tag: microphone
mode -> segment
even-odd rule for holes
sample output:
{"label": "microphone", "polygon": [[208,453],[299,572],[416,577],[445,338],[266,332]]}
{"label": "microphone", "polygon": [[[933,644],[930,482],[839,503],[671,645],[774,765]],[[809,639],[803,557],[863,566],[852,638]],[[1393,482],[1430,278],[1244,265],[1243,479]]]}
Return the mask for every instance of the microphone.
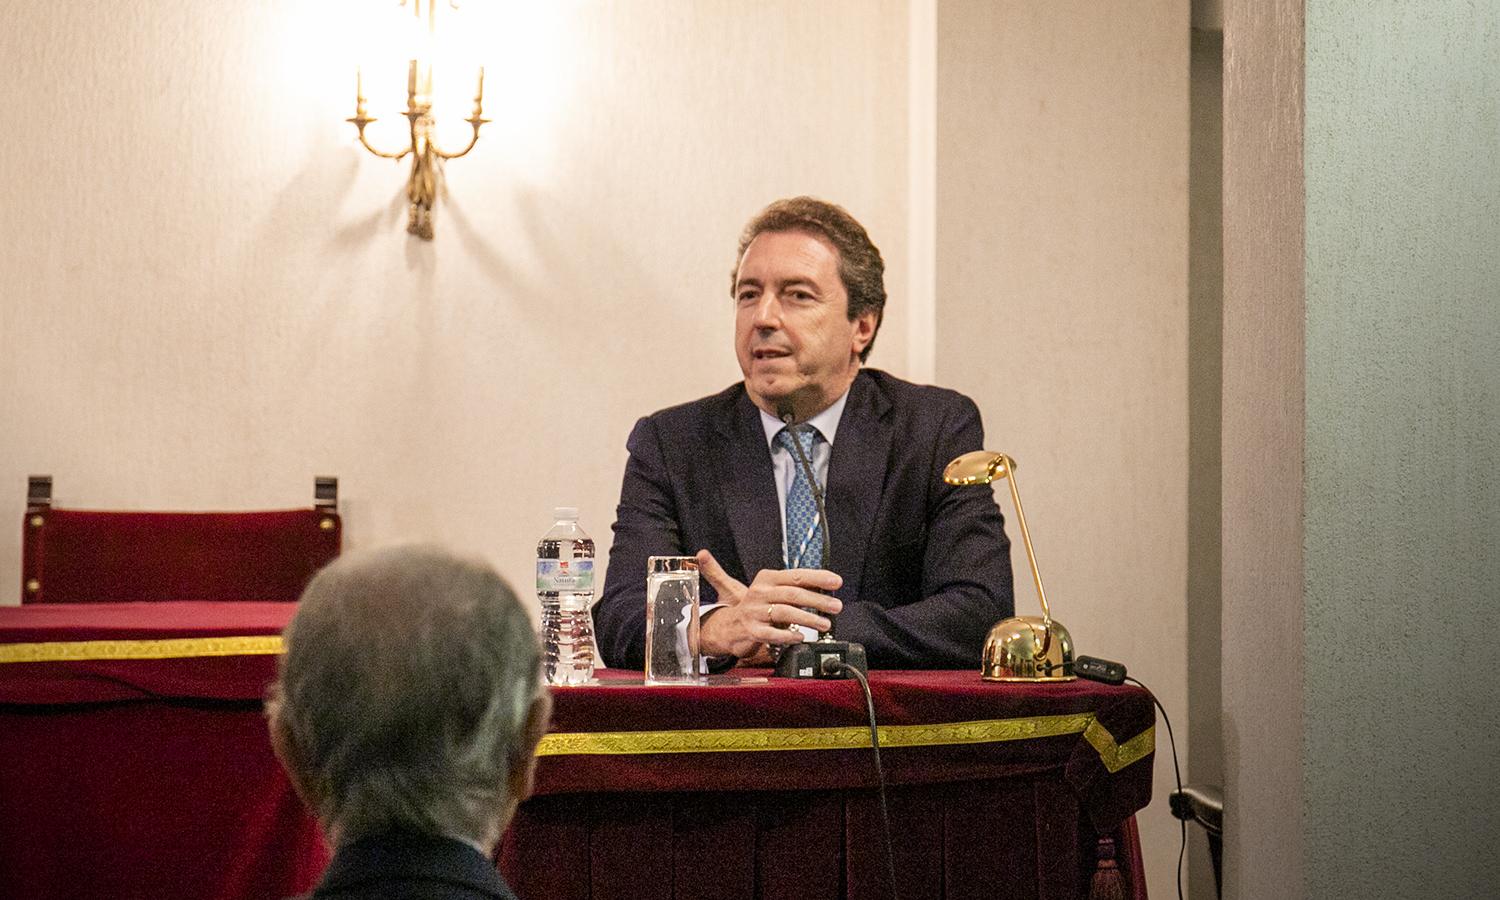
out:
{"label": "microphone", "polygon": [[[836,617],[829,612],[829,628],[820,634],[816,642],[791,645],[782,651],[776,662],[776,675],[797,678],[848,678],[847,670],[852,668],[862,673],[868,671],[865,650],[861,644],[835,640],[832,635]],[[813,496],[821,526],[822,565],[826,568],[831,564],[829,525],[823,494],[799,439],[792,442],[796,460]],[[785,401],[777,405],[777,416],[789,429],[795,424],[795,414],[789,402]]]}

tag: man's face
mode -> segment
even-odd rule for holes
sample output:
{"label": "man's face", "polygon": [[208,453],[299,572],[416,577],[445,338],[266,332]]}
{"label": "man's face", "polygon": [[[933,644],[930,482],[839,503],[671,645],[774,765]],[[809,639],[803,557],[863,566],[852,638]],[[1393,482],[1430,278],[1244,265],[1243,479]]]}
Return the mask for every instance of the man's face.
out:
{"label": "man's face", "polygon": [[749,394],[758,407],[776,416],[782,403],[789,402],[799,422],[823,410],[847,390],[859,368],[858,353],[873,339],[876,315],[872,312],[848,319],[848,297],[839,274],[839,253],[825,238],[802,231],[764,232],[753,239],[741,259],[736,280],[736,352]]}

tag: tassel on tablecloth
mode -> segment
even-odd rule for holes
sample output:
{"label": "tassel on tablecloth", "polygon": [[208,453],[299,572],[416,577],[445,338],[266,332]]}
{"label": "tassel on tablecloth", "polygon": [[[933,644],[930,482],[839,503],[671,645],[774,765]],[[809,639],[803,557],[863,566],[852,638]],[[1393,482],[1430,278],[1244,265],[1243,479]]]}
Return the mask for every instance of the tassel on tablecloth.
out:
{"label": "tassel on tablecloth", "polygon": [[1099,837],[1097,847],[1097,860],[1089,894],[1089,900],[1125,900],[1126,896],[1124,879],[1116,861],[1115,840],[1109,837]]}

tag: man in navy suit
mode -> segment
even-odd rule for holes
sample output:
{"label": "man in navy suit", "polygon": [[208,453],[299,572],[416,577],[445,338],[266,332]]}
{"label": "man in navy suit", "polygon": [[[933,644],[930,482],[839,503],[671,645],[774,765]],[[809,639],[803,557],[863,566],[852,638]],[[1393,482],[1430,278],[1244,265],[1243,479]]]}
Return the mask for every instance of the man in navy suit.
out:
{"label": "man in navy suit", "polygon": [[492,567],[433,548],[401,547],[343,557],[320,572],[303,593],[296,616],[285,632],[286,651],[266,703],[272,742],[295,787],[323,824],[336,852],[313,898],[448,898],[468,900],[515,900],[490,857],[517,804],[531,791],[535,749],[550,716],[550,697],[541,684],[539,652],[529,617]]}
{"label": "man in navy suit", "polygon": [[[645,567],[647,556],[697,554],[705,585],[701,639],[705,654],[724,664],[765,664],[776,648],[807,639],[835,619],[834,636],[864,645],[872,668],[975,668],[988,628],[1013,612],[1009,544],[991,492],[945,485],[940,474],[950,459],[984,445],[981,418],[972,400],[949,390],[909,383],[863,366],[878,332],[884,308],[883,260],[862,226],[837,205],[802,196],[773,203],[752,220],[742,235],[732,285],[736,311],[735,350],[745,380],[715,395],[645,417],[633,428],[604,592],[594,612],[603,658],[609,666],[643,666]],[[793,441],[799,441],[825,494],[826,521],[810,511]],[[821,559],[822,528],[829,539],[829,560]]]}

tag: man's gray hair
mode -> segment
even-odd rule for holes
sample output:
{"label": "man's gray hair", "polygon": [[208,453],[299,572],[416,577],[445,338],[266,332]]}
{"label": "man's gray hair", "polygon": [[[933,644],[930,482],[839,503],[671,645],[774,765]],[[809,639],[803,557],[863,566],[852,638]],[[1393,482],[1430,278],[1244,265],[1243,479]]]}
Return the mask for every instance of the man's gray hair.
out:
{"label": "man's gray hair", "polygon": [[406,546],[344,556],[318,574],[303,593],[297,613],[285,633],[286,651],[269,697],[268,714],[283,730],[285,756],[314,810],[341,843],[396,827],[488,845],[498,838],[499,823],[514,799],[506,795],[511,766],[528,764],[517,751],[540,680],[539,652],[530,620],[507,585],[489,565],[432,547]]}

